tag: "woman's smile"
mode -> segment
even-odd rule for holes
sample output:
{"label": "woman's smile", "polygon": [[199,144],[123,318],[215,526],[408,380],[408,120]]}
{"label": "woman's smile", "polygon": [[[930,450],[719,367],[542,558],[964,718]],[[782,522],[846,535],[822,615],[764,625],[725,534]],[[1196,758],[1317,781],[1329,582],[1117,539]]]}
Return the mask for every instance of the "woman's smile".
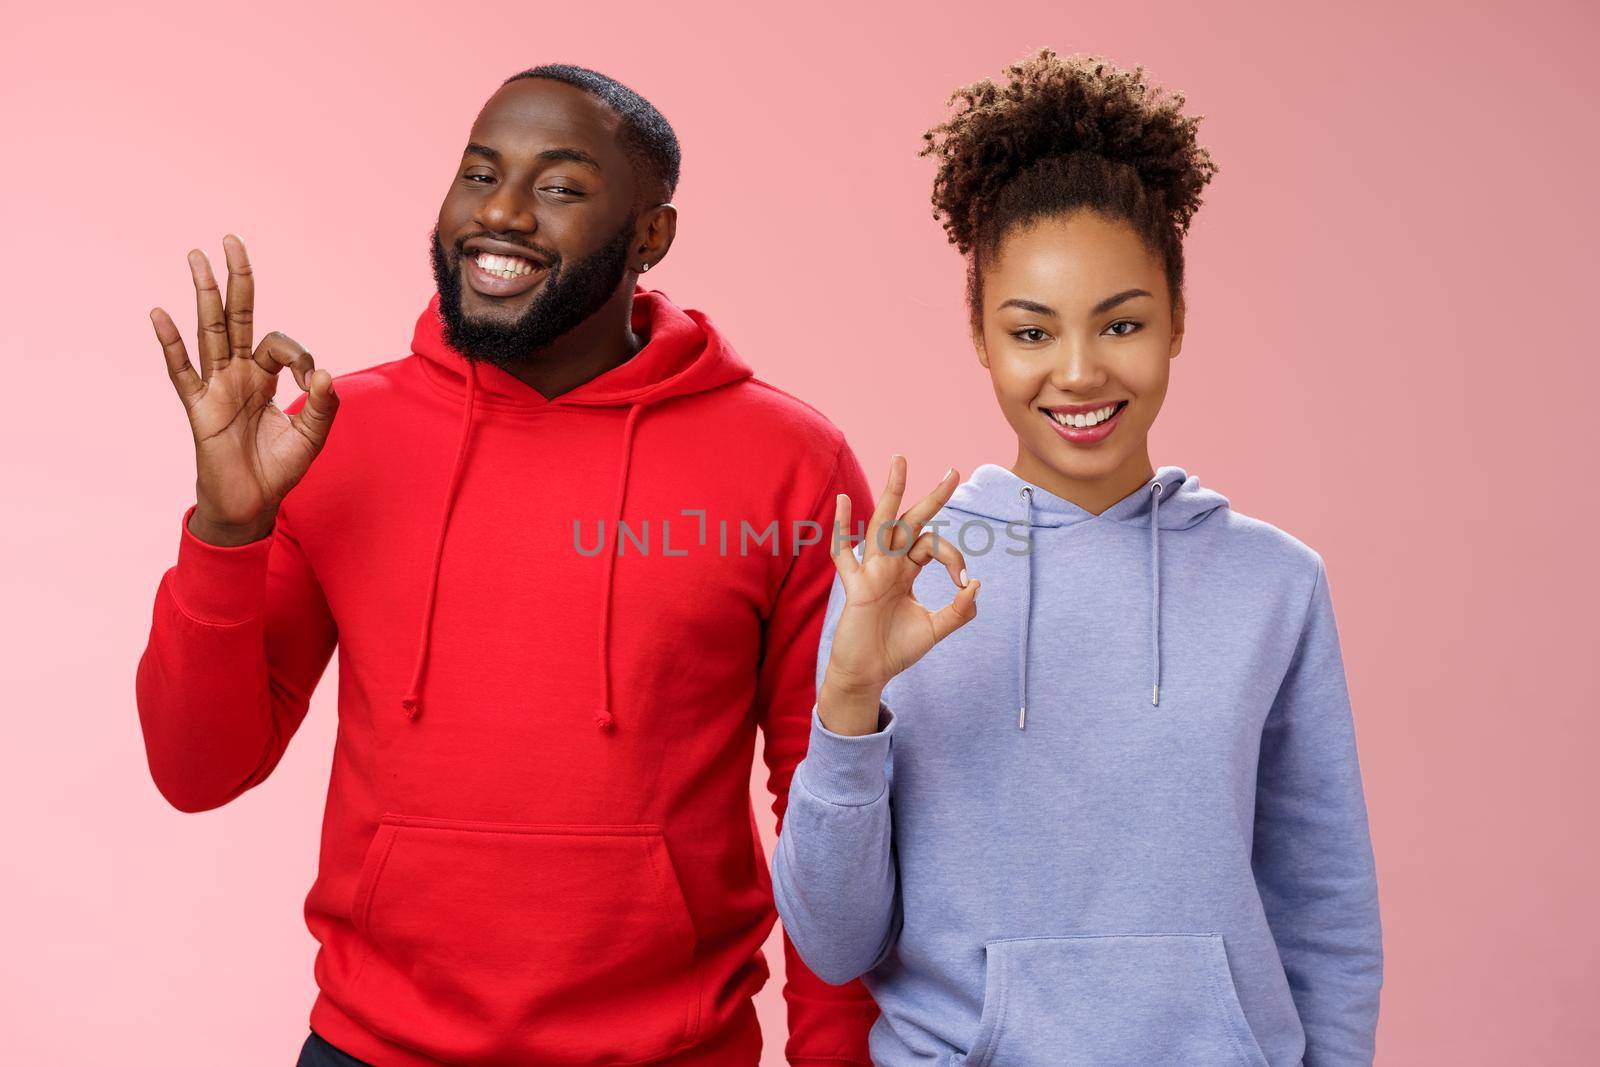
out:
{"label": "woman's smile", "polygon": [[1119,423],[1121,414],[1130,402],[1123,400],[1091,408],[1082,405],[1039,408],[1040,412],[1048,419],[1053,430],[1065,441],[1080,446],[1097,444],[1109,437]]}

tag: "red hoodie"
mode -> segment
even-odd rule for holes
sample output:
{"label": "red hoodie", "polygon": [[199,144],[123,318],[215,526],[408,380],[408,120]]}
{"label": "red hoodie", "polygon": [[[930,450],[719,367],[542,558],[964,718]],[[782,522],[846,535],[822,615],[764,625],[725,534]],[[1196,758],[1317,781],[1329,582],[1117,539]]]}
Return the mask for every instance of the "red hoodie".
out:
{"label": "red hoodie", "polygon": [[[416,323],[411,356],[337,378],[341,407],[326,447],[282,504],[271,536],[241,547],[211,547],[182,528],[176,564],[161,579],[135,687],[150,769],[161,794],[184,812],[216,808],[266,779],[281,758],[335,649],[339,652],[339,723],[316,878],[305,901],[306,922],[319,943],[310,1026],[343,1050],[373,1064],[757,1064],[761,1042],[751,998],[769,974],[760,947],[776,918],[748,786],[758,726],[778,817],[808,738],[819,632],[834,570],[827,548],[836,492],[848,492],[857,516],[875,506],[859,464],[839,431],[812,407],[757,379],[704,315],[636,288],[632,327],[649,342],[628,361],[552,401],[495,366],[469,363],[443,342],[436,295]],[[865,1037],[877,1011],[862,986],[829,987],[806,970],[786,941],[791,1063],[869,1064]]]}

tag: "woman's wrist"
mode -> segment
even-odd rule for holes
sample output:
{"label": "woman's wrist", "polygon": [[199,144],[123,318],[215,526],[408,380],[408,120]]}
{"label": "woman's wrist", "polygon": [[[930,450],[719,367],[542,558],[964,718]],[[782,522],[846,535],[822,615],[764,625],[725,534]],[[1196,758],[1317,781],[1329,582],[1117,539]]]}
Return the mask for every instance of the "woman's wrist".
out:
{"label": "woman's wrist", "polygon": [[826,675],[818,697],[818,716],[823,726],[831,732],[845,736],[860,736],[877,732],[879,728],[879,711],[883,690],[881,685],[854,685],[840,682]]}

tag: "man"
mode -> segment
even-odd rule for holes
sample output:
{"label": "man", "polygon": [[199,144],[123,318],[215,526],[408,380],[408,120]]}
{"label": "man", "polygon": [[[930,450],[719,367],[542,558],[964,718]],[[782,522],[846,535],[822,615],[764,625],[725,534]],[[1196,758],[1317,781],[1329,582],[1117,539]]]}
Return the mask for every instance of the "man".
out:
{"label": "man", "polygon": [[[202,252],[189,253],[200,317],[198,374],[169,315],[151,316],[197,441],[197,502],[185,512],[176,565],[161,580],[136,690],[151,772],[164,797],[185,812],[217,808],[265,779],[283,755],[333,651],[340,651],[339,725],[317,876],[304,910],[319,947],[305,1063],[756,1065],[762,1044],[751,999],[768,974],[759,949],[775,917],[747,784],[759,726],[778,816],[808,736],[816,647],[832,575],[828,538],[838,492],[870,513],[865,476],[839,431],[812,408],[756,378],[705,316],[635,284],[672,246],[679,145],[654,107],[616,81],[583,68],[551,64],[508,79],[479,113],[432,238],[437,294],[418,318],[410,356],[334,379],[295,341],[273,332],[252,350],[253,280],[243,243],[229,235],[226,302]],[[787,945],[790,1063],[868,1063],[865,1035],[877,1011],[860,985],[832,988],[811,975]],[[307,393],[280,411],[271,400],[283,366]]]}

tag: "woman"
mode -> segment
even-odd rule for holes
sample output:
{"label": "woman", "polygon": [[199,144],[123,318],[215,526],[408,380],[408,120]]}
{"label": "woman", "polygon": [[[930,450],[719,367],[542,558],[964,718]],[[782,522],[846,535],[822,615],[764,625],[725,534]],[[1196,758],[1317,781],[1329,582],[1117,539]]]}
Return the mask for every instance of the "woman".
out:
{"label": "woman", "polygon": [[[1151,467],[1147,440],[1183,337],[1183,235],[1215,168],[1176,96],[1106,62],[1043,52],[1009,68],[1005,86],[984,80],[955,94],[966,105],[926,137],[940,165],[933,200],[952,241],[967,258],[974,345],[1019,443],[1013,466],[982,465],[959,489],[954,471],[896,522],[907,471],[898,455],[860,548],[834,552],[839,574],[827,609],[809,754],[796,771],[773,867],[778,908],[801,957],[831,982],[862,976],[883,1010],[870,1042],[880,1064],[1059,1065],[1370,1064],[1383,968],[1376,879],[1341,653],[1322,556],[1288,534],[1241,513],[1178,466]],[[960,588],[951,603],[931,614],[918,602],[944,600],[935,557]],[[837,522],[850,531],[849,498],[839,497]]]}

